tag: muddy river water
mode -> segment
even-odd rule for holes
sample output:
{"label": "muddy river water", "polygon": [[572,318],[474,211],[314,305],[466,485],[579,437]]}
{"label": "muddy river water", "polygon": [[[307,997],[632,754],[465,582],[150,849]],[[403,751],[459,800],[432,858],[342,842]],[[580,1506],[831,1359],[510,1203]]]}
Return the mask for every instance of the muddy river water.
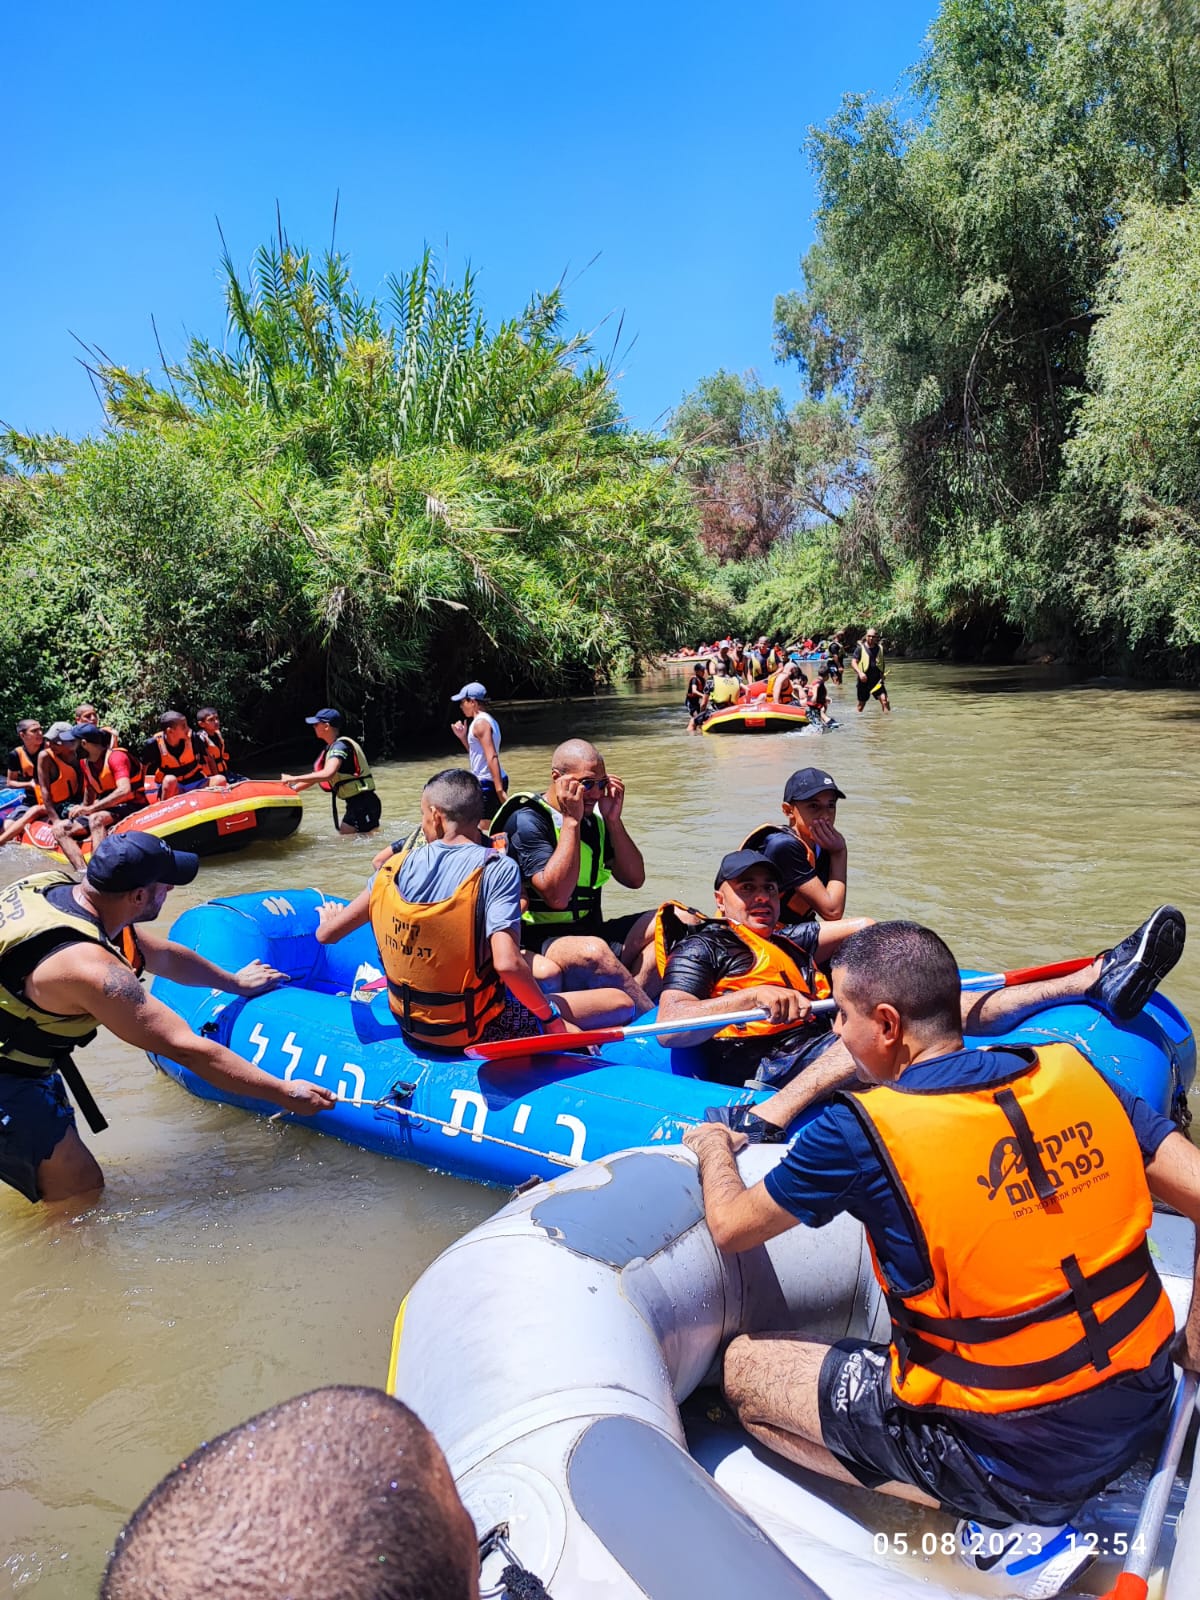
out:
{"label": "muddy river water", "polygon": [[[200,1442],[280,1399],[325,1382],[383,1383],[394,1311],[407,1288],[444,1245],[494,1211],[506,1195],[357,1151],[296,1125],[285,1127],[193,1099],[131,1049],[103,1038],[86,1051],[87,1076],[112,1126],[92,1141],[109,1180],[100,1202],[71,1218],[39,1211],[8,1189],[0,1193],[0,1595],[75,1600],[94,1594],[108,1548],[126,1516],[160,1476]],[[855,715],[851,690],[833,691],[840,731],[764,737],[689,737],[680,708],[685,675],[673,668],[604,699],[501,709],[505,762],[516,790],[544,786],[553,745],[571,733],[592,737],[628,788],[626,818],[647,859],[646,889],[605,895],[611,915],[671,896],[707,907],[715,862],[756,823],[776,816],[786,775],[805,764],[828,768],[848,795],[838,818],[850,844],[850,913],[910,916],[937,927],[964,963],[999,968],[1093,952],[1125,933],[1162,899],[1200,920],[1200,870],[1195,821],[1200,762],[1200,693],[1063,680],[1040,669],[983,669],[900,663],[891,668],[894,713]],[[194,885],[172,892],[167,915],[215,894],[309,885],[351,896],[363,883],[377,844],[334,836],[324,795],[308,793],[302,830],[291,840],[206,864]],[[379,767],[386,838],[415,821],[420,783],[458,749],[448,733],[445,746]],[[1200,932],[1167,987],[1192,1018],[1200,1014]],[[40,866],[25,849],[0,851],[0,885]]]}

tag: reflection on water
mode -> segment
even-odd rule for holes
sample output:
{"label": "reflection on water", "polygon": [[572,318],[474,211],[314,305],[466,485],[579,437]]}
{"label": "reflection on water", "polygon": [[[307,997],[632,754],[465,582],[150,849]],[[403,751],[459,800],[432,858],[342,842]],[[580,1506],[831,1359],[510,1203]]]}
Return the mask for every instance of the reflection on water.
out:
{"label": "reflection on water", "polygon": [[[86,1052],[87,1075],[112,1125],[94,1144],[110,1180],[102,1200],[85,1215],[66,1220],[0,1192],[0,1267],[6,1292],[0,1332],[7,1358],[0,1371],[0,1593],[72,1600],[93,1594],[106,1550],[125,1516],[157,1478],[201,1441],[279,1399],[324,1382],[383,1382],[393,1314],[403,1293],[435,1253],[498,1206],[504,1196],[192,1099],[127,1047],[101,1039]],[[688,737],[678,670],[607,698],[502,711],[505,762],[516,790],[544,786],[554,744],[573,733],[594,737],[628,787],[627,820],[647,859],[647,889],[608,896],[613,915],[670,895],[707,908],[716,860],[759,822],[776,816],[786,775],[803,764],[828,768],[848,795],[839,819],[851,846],[850,912],[910,916],[939,928],[963,962],[1001,968],[1092,952],[1122,935],[1162,899],[1200,908],[1193,797],[1200,768],[1200,694],[1069,683],[1039,670],[897,664],[890,669],[894,714],[855,713],[852,689],[830,690],[842,731],[755,737]],[[378,842],[336,838],[324,794],[307,794],[303,830],[291,840],[205,865],[196,884],[171,894],[171,915],[203,898],[248,890],[311,885],[350,896],[361,886]],[[413,824],[421,779],[458,754],[450,735],[444,750],[379,768],[386,838]],[[1189,952],[1168,987],[1188,1012],[1200,1011],[1200,961]],[[0,884],[40,865],[13,846],[0,853]]]}

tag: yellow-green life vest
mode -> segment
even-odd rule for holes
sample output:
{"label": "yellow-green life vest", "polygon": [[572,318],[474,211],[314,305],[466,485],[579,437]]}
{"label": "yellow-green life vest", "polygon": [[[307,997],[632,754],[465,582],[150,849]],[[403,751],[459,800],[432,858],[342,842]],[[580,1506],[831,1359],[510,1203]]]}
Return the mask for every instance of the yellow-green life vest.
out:
{"label": "yellow-green life vest", "polygon": [[81,906],[77,911],[55,907],[46,899],[47,891],[59,885],[73,885],[74,880],[64,873],[48,872],[21,879],[0,891],[0,1074],[34,1078],[51,1075],[72,1050],[87,1043],[96,1035],[97,1021],[89,1015],[62,1016],[38,1008],[18,993],[19,983],[10,984],[6,975],[16,952],[34,940],[43,940],[48,951],[63,940],[62,936],[98,943],[136,971],[140,964],[131,930],[125,930],[124,948],[110,941]]}
{"label": "yellow-green life vest", "polygon": [[[598,829],[597,849],[593,849],[580,831],[580,856],[578,881],[568,906],[560,910],[549,906],[540,896],[529,880],[523,880],[523,893],[527,903],[521,919],[530,924],[553,926],[600,919],[602,886],[611,879],[611,871],[603,864],[607,837],[604,817],[594,813]],[[562,830],[553,809],[541,795],[518,794],[509,797],[491,821],[490,830],[493,837],[504,831],[506,822],[523,806],[533,806],[549,818],[554,828],[556,845]]]}
{"label": "yellow-green life vest", "polygon": [[[342,767],[328,782],[322,782],[320,787],[333,793],[336,799],[345,801],[360,793],[374,790],[376,786],[369,763],[361,747],[355,740],[344,735],[338,735],[337,741],[350,747],[355,763],[355,771],[347,775]],[[314,767],[319,770],[327,758],[327,750],[317,757]]]}

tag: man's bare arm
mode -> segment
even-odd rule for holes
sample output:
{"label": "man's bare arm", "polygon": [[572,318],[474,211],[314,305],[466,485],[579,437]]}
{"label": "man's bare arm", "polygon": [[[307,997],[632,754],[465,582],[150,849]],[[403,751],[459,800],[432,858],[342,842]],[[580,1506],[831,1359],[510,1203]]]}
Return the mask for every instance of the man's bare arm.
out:
{"label": "man's bare arm", "polygon": [[112,955],[95,946],[76,943],[48,955],[26,982],[26,994],[35,1004],[63,1015],[90,1015],[120,1039],[148,1053],[169,1057],[223,1091],[261,1099],[302,1115],[333,1106],[336,1097],[328,1090],[304,1080],[281,1080],[254,1067],[214,1041],[196,1034],[178,1015],[149,994],[128,967]]}
{"label": "man's bare arm", "polygon": [[[1200,1151],[1181,1134],[1173,1131],[1162,1143],[1146,1168],[1148,1184],[1155,1198],[1166,1202],[1191,1220],[1200,1234]],[[1190,1310],[1172,1353],[1174,1359],[1192,1371],[1200,1371],[1200,1256],[1198,1256]]]}
{"label": "man's bare arm", "polygon": [[748,1190],[736,1166],[735,1151],[746,1141],[721,1124],[702,1124],[688,1130],[682,1142],[697,1155],[708,1228],[718,1249],[730,1253],[752,1249],[796,1225],[796,1219],[772,1199],[761,1181]]}
{"label": "man's bare arm", "polygon": [[366,925],[369,920],[371,890],[369,886],[361,891],[348,905],[343,906],[325,902],[318,908],[319,921],[315,936],[319,944],[335,944],[352,932]]}

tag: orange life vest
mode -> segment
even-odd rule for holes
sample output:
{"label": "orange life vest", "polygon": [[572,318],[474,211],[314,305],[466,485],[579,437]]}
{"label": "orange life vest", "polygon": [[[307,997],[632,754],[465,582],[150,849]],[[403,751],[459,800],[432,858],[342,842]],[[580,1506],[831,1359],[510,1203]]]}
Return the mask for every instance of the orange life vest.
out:
{"label": "orange life vest", "polygon": [[229,769],[229,757],[223,734],[219,733],[214,734],[204,731],[199,736],[200,743],[206,754],[210,773],[214,775],[225,775]]}
{"label": "orange life vest", "polygon": [[507,991],[492,962],[490,944],[485,932],[481,889],[483,875],[495,857],[482,862],[447,899],[430,903],[407,902],[399,893],[396,879],[410,851],[406,849],[386,863],[375,876],[369,903],[370,918],[386,975],[389,1003],[407,1038],[424,1045],[456,1050],[478,1041],[485,1027],[504,1009]]}
{"label": "orange life vest", "polygon": [[42,799],[40,787],[36,781],[36,767],[35,760],[30,757],[23,744],[19,743],[15,748],[19,769],[23,778],[33,784],[32,795],[34,804],[42,804]]}
{"label": "orange life vest", "polygon": [[84,785],[90,802],[104,799],[116,790],[118,783],[111,770],[109,758],[114,748],[127,756],[130,769],[131,793],[126,803],[143,805],[147,803],[144,785],[144,773],[140,762],[124,747],[110,744],[105,751],[102,767],[98,774],[93,771],[91,762],[85,757],[81,757],[80,768]]}
{"label": "orange life vest", "polygon": [[207,774],[203,756],[197,750],[193,736],[189,733],[182,745],[173,749],[167,743],[165,732],[159,732],[153,736],[153,743],[158,747],[158,759],[157,776],[160,782],[165,775],[173,776],[181,783],[188,783]]}
{"label": "orange life vest", "polygon": [[48,797],[50,804],[57,808],[80,800],[82,796],[82,781],[79,769],[65,762],[60,763],[51,753],[49,760],[55,769],[55,774],[50,781]]}
{"label": "orange life vest", "polygon": [[889,1285],[876,1259],[875,1269],[893,1315],[892,1382],[896,1399],[908,1406],[981,1414],[1008,1413],[1069,1399],[1122,1374],[1144,1370],[1174,1331],[1174,1316],[1152,1263],[1146,1236],[1153,1212],[1143,1161],[1130,1121],[1112,1089],[1073,1045],[1059,1044],[1016,1052],[1027,1060],[1009,1077],[976,1089],[905,1089],[903,1081],[843,1094],[892,1176],[928,1272],[917,1289],[902,1295]]}
{"label": "orange life vest", "polygon": [[[802,963],[803,953],[795,946],[795,957],[783,945],[789,943],[780,936],[764,938],[746,926],[722,920],[721,926],[728,928],[747,946],[753,957],[751,967],[744,974],[719,978],[713,990],[713,996],[768,985],[791,988],[812,998],[827,998],[831,992],[827,978],[815,968]],[[664,975],[671,946],[694,929],[680,928],[673,913],[690,909],[672,901],[659,906],[655,920],[655,955],[659,976]],[[792,1031],[798,1026],[795,1022],[774,1023],[764,1020],[724,1028],[713,1036],[718,1039],[743,1038]]]}

